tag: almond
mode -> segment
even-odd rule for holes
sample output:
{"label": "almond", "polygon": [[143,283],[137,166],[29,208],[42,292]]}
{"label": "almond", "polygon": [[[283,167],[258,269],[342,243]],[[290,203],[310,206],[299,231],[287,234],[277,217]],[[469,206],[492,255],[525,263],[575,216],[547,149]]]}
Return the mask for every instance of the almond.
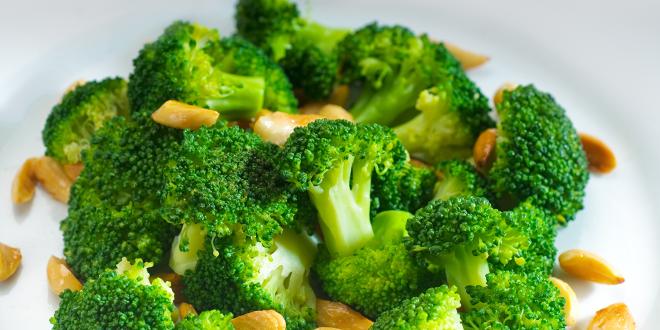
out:
{"label": "almond", "polygon": [[263,310],[261,311],[256,311],[245,314],[232,319],[232,323],[237,330],[286,330],[286,323],[282,315],[273,310]]}
{"label": "almond", "polygon": [[562,269],[569,274],[583,280],[604,284],[608,284],[612,285],[619,284],[624,282],[624,278],[615,271],[611,265],[602,258],[590,252],[579,249],[574,249],[562,253],[559,257],[559,264]]}
{"label": "almond", "polygon": [[194,130],[204,126],[211,126],[215,124],[219,117],[219,113],[213,110],[206,109],[172,100],[168,100],[159,109],[152,113],[151,117],[156,122],[165,126],[180,129],[190,129]]}
{"label": "almond", "polygon": [[616,303],[597,311],[596,314],[589,324],[587,330],[632,330],[636,329],[635,322],[627,306],[623,303]]}
{"label": "almond", "polygon": [[20,265],[22,260],[22,256],[20,250],[17,248],[11,247],[0,242],[0,283],[10,278],[16,271]]}
{"label": "almond", "polygon": [[579,136],[588,161],[588,167],[591,172],[599,174],[606,174],[611,172],[617,167],[617,160],[612,150],[601,140],[591,135],[584,133],[580,133]]}
{"label": "almond", "polygon": [[336,328],[344,330],[367,330],[372,326],[373,322],[343,303],[335,302],[321,299],[317,299],[316,305],[317,309],[317,325],[320,327],[325,327]]}

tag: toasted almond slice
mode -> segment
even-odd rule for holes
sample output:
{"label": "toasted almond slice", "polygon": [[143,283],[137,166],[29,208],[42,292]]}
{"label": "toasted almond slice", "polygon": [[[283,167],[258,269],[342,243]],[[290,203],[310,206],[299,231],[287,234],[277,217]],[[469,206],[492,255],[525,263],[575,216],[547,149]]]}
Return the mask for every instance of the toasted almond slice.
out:
{"label": "toasted almond slice", "polygon": [[495,105],[498,105],[502,100],[504,91],[512,91],[516,89],[517,88],[517,84],[506,82],[497,90],[493,97],[493,101]]}
{"label": "toasted almond slice", "polygon": [[199,128],[202,126],[211,126],[215,124],[219,117],[219,113],[215,111],[171,100],[165,102],[162,106],[151,115],[152,119],[156,122],[162,125],[174,128],[183,129],[190,129],[194,130]]}
{"label": "toasted almond slice", "polygon": [[45,156],[37,159],[34,165],[34,174],[39,183],[50,193],[52,197],[61,202],[67,203],[69,198],[70,188],[72,183],[68,176],[65,173],[61,165],[55,159]]}
{"label": "toasted almond slice", "polygon": [[573,289],[565,282],[560,279],[554,277],[550,277],[550,281],[559,289],[561,295],[565,300],[564,312],[567,326],[572,326],[576,323],[577,307],[578,300],[576,295]]}
{"label": "toasted almond slice", "polygon": [[283,145],[296,127],[305,126],[315,120],[325,118],[319,115],[305,114],[290,114],[282,112],[273,112],[271,114],[260,116],[254,124],[254,132],[266,141],[268,141],[278,145]]}
{"label": "toasted almond slice", "polygon": [[329,103],[343,107],[346,107],[348,101],[349,93],[350,90],[348,85],[339,85],[334,88],[334,89],[329,99]]}
{"label": "toasted almond slice", "polygon": [[57,295],[61,294],[64,290],[68,289],[72,291],[78,291],[82,289],[82,284],[75,276],[63,259],[52,256],[49,259],[47,266],[47,275],[48,281],[51,291]]}
{"label": "toasted almond slice", "polygon": [[181,320],[185,318],[189,315],[196,315],[198,314],[194,307],[190,304],[185,302],[183,302],[178,306],[179,316]]}
{"label": "toasted almond slice", "polygon": [[326,104],[328,105],[323,106],[319,112],[320,116],[330,119],[340,119],[349,121],[354,122],[354,118],[347,110],[342,107],[338,105],[330,104]]}
{"label": "toasted almond slice", "polygon": [[80,79],[73,82],[69,85],[67,87],[64,91],[63,96],[73,91],[77,88],[85,84],[86,84],[86,80],[82,79]]}
{"label": "toasted almond slice", "polygon": [[632,330],[636,329],[636,324],[627,306],[623,303],[615,303],[596,312],[594,317],[589,324],[587,330]]}
{"label": "toasted almond slice", "polygon": [[316,319],[318,326],[323,327],[339,328],[345,330],[367,330],[372,326],[373,322],[343,303],[335,302],[321,299],[317,299],[316,303],[317,311],[317,317]]}
{"label": "toasted almond slice", "polygon": [[616,158],[612,150],[601,140],[591,135],[584,133],[580,133],[579,136],[588,161],[589,170],[594,173],[603,174],[612,172],[616,167],[617,163]]}
{"label": "toasted almond slice", "polygon": [[489,60],[488,56],[467,50],[460,47],[452,43],[447,42],[443,42],[448,51],[455,57],[459,60],[463,69],[467,70],[481,66]]}
{"label": "toasted almond slice", "polygon": [[32,200],[35,191],[36,181],[34,174],[34,165],[37,159],[35,158],[28,158],[23,164],[16,175],[12,184],[12,199],[14,203],[19,204],[25,203]]}
{"label": "toasted almond slice", "polygon": [[491,167],[496,155],[496,148],[497,130],[493,128],[483,131],[479,136],[473,147],[473,156],[477,169],[483,172],[487,172]]}
{"label": "toasted almond slice", "polygon": [[624,282],[624,278],[615,271],[611,265],[602,258],[590,252],[579,249],[573,249],[562,253],[559,257],[559,263],[562,269],[571,275],[584,280],[604,284],[611,284],[609,285],[619,284]]}
{"label": "toasted almond slice", "polygon": [[22,260],[22,255],[19,249],[0,243],[0,283],[10,278],[16,271],[20,265]]}
{"label": "toasted almond slice", "polygon": [[245,314],[232,319],[232,323],[237,330],[263,330],[267,329],[272,330],[286,330],[286,323],[282,315],[273,310],[262,310],[260,311],[256,311]]}
{"label": "toasted almond slice", "polygon": [[65,164],[63,165],[63,169],[68,178],[73,182],[76,180],[84,168],[84,167],[82,163],[77,163],[73,164]]}

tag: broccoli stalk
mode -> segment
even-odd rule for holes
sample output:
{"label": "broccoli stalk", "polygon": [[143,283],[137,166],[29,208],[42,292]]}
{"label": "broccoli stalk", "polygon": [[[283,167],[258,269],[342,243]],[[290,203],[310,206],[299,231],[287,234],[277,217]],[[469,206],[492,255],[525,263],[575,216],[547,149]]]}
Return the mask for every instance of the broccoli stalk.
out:
{"label": "broccoli stalk", "polygon": [[198,252],[204,248],[204,244],[207,233],[204,227],[200,224],[193,223],[189,224],[187,223],[182,226],[180,234],[175,237],[172,243],[169,265],[176,274],[183,275],[188,271],[195,268],[198,260]]}
{"label": "broccoli stalk", "polygon": [[218,90],[208,90],[209,94],[199,102],[204,102],[206,107],[221,112],[224,118],[245,118],[245,113],[254,113],[263,108],[264,96],[265,82],[262,77],[247,77],[216,71],[214,77],[210,78],[218,81],[218,86],[213,88]]}

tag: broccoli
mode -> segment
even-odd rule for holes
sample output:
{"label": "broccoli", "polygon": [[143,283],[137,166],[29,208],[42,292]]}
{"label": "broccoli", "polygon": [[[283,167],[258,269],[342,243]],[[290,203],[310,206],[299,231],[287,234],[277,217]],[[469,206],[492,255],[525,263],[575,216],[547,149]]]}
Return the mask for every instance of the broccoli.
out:
{"label": "broccoli", "polygon": [[337,75],[338,61],[335,49],[339,41],[343,39],[351,30],[326,27],[318,23],[302,18],[296,4],[285,0],[241,0],[237,2],[235,18],[238,35],[242,36],[256,44],[281,65],[295,88],[299,88],[303,91],[306,98],[317,100],[328,98],[334,87]]}
{"label": "broccoli", "polygon": [[436,169],[440,174],[440,178],[434,188],[433,200],[446,200],[452,197],[459,196],[466,196],[489,197],[487,182],[471,163],[467,161],[456,160],[442,161],[436,165]]}
{"label": "broccoli", "polygon": [[103,80],[87,82],[64,95],[62,101],[54,107],[49,115],[42,132],[42,139],[46,149],[46,155],[51,156],[63,164],[81,163],[81,153],[88,148],[92,136],[106,121],[115,116],[126,116],[129,111],[126,80],[119,78],[107,78]]}
{"label": "broccoli", "polygon": [[273,110],[291,112],[297,111],[295,98],[283,73],[263,52],[244,40],[236,39],[221,41],[217,31],[200,25],[178,21],[169,26],[157,41],[146,45],[134,61],[134,70],[130,77],[128,87],[128,94],[133,111],[152,113],[166,101],[171,99],[219,111],[225,119],[248,119],[265,106],[271,106]]}
{"label": "broccoli", "polygon": [[382,313],[396,306],[404,300],[420,293],[432,284],[428,279],[433,277],[423,268],[418,266],[408,251],[402,239],[407,235],[405,227],[407,220],[413,215],[404,211],[386,211],[377,215],[373,221],[374,238],[365,246],[348,256],[332,258],[326,250],[322,248],[314,268],[325,292],[332,298],[343,302],[352,306],[370,318],[375,318]]}
{"label": "broccoli", "polygon": [[540,91],[531,85],[518,87],[512,91],[504,91],[502,101],[496,106],[500,118],[497,129],[496,159],[487,174],[500,208],[509,209],[528,199],[535,205],[546,209],[555,214],[559,223],[564,224],[573,219],[576,212],[583,208],[584,190],[589,177],[586,158],[579,137],[565,111],[557,104],[551,95]]}
{"label": "broccoli", "polygon": [[418,296],[407,300],[403,302],[398,306],[382,314],[376,321],[371,328],[373,330],[387,330],[391,329],[410,330],[424,329],[445,330],[459,330],[463,329],[460,317],[457,310],[461,305],[459,296],[456,292],[456,288],[444,286],[432,288]]}
{"label": "broccoli", "polygon": [[225,314],[217,310],[209,310],[197,315],[189,315],[185,318],[176,324],[175,330],[234,330],[235,328],[231,321],[232,317],[232,313]]}
{"label": "broccoli", "polygon": [[487,275],[487,286],[469,286],[467,291],[471,299],[471,308],[465,310],[461,315],[464,329],[468,330],[487,329],[565,329],[566,325],[563,310],[565,301],[560,295],[558,290],[552,283],[545,274],[532,272],[528,273],[517,273],[502,271],[498,271]]}
{"label": "broccoli", "polygon": [[375,174],[372,180],[372,198],[371,211],[372,217],[383,211],[392,210],[401,210],[413,213],[428,203],[433,196],[434,186],[437,180],[435,172],[432,167],[414,165],[410,162],[406,162],[389,170],[385,173],[381,175]]}
{"label": "broccoli", "polygon": [[349,255],[369,242],[374,235],[370,221],[371,188],[372,172],[383,174],[390,168],[405,161],[408,155],[392,131],[379,125],[354,124],[343,120],[317,120],[304,127],[296,128],[283,147],[277,161],[280,171],[286,179],[299,189],[308,192],[312,203],[318,212],[321,228],[325,243],[332,257]]}
{"label": "broccoli", "polygon": [[445,200],[436,200],[420,210],[406,223],[409,235],[406,239],[409,250],[414,254],[421,264],[436,272],[444,269],[449,285],[456,286],[461,297],[463,306],[471,307],[465,288],[471,285],[482,286],[486,285],[486,276],[489,272],[489,259],[496,263],[506,264],[528,245],[528,238],[508,224],[500,211],[493,208],[486,198],[470,196],[460,196]]}
{"label": "broccoli", "polygon": [[64,240],[64,254],[68,263],[81,280],[98,276],[104,270],[115,265],[124,257],[134,259],[138,258],[157,264],[163,259],[176,232],[176,227],[166,222],[159,213],[160,202],[159,193],[164,187],[164,167],[178,151],[180,131],[156,125],[146,114],[134,114],[131,118],[117,117],[109,121],[93,136],[90,148],[83,155],[84,169],[72,187],[68,215],[61,224]]}
{"label": "broccoli", "polygon": [[66,290],[60,295],[61,301],[58,309],[50,320],[54,329],[173,329],[172,311],[174,310],[173,300],[174,296],[169,283],[158,278],[150,282],[147,269],[153,265],[136,258],[133,265],[125,258],[117,265],[116,270],[108,270],[104,272],[97,278],[87,281],[81,291],[75,291]]}

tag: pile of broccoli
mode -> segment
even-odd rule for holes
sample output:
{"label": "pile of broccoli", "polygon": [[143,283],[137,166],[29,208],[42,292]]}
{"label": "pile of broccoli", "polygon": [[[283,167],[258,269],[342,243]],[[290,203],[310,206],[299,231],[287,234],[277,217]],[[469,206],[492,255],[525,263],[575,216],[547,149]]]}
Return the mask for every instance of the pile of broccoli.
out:
{"label": "pile of broccoli", "polygon": [[[233,329],[232,317],[259,310],[275,310],[283,316],[289,329],[316,329],[316,296],[343,302],[374,321],[373,329],[556,329],[564,327],[563,298],[549,280],[556,255],[555,240],[559,226],[566,225],[581,208],[588,177],[586,158],[570,119],[553,97],[530,84],[505,91],[492,116],[490,103],[443,44],[401,26],[372,23],[356,29],[331,28],[302,17],[296,5],[286,0],[239,0],[236,6],[237,35],[221,37],[215,29],[178,20],[138,53],[131,76],[89,82],[67,93],[51,113],[42,132],[47,154],[63,164],[82,163],[84,169],[72,187],[67,217],[61,222],[66,262],[84,285],[81,291],[63,291],[60,306],[51,321],[55,329],[84,328],[123,329]],[[294,129],[282,147],[264,140],[249,127],[262,109],[296,113],[299,103],[326,101],[340,83],[351,87],[349,109],[355,121],[320,119]],[[154,122],[149,116],[169,99],[220,112],[217,123],[194,130],[170,128]],[[170,282],[150,278],[147,268],[155,265],[160,271],[180,274],[183,288],[176,300],[191,303],[200,314],[178,319]],[[471,157],[476,138],[486,129],[497,130],[494,161],[490,167],[477,169]]]}

